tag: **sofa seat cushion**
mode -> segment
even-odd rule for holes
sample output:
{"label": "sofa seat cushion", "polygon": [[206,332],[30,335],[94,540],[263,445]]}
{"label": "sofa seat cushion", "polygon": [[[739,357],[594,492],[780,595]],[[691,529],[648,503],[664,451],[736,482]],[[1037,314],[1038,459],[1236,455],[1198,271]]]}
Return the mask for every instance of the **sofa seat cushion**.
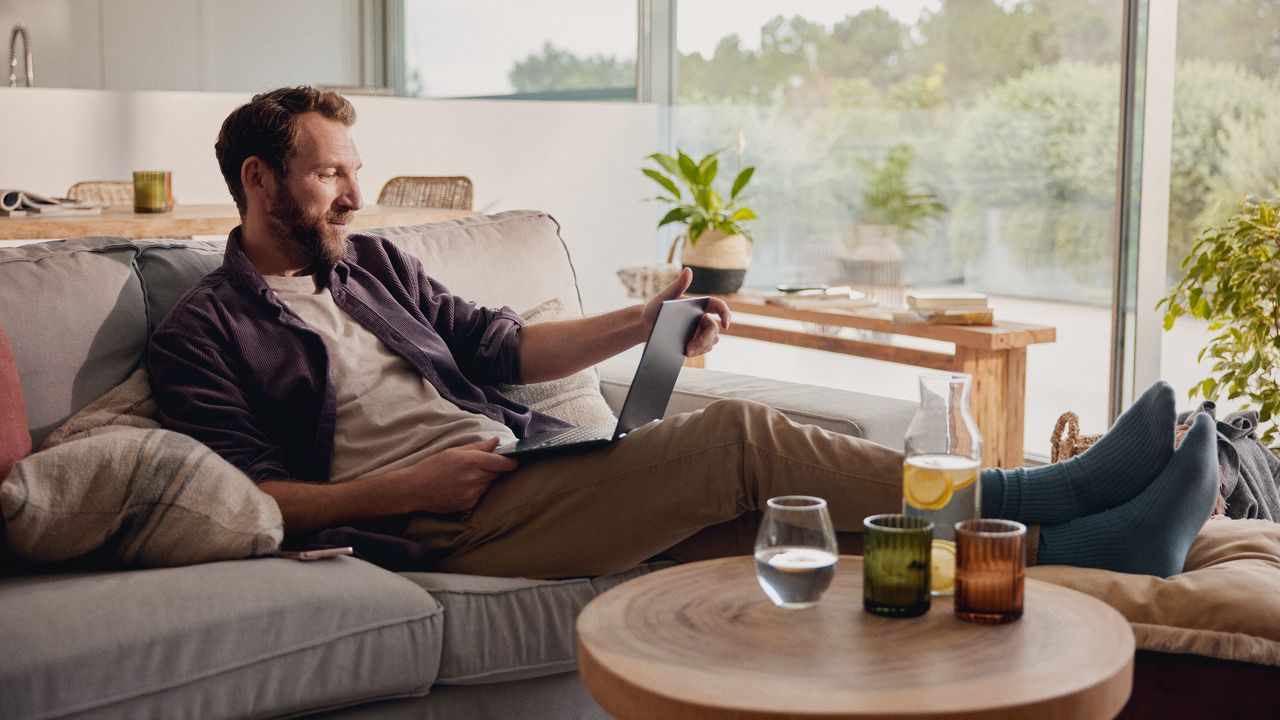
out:
{"label": "sofa seat cushion", "polygon": [[397,575],[350,557],[311,562],[277,559],[231,561],[188,567],[124,572],[38,575],[0,579],[0,717],[8,719],[81,717],[108,718],[222,718],[273,717],[379,699],[426,694],[436,676],[441,646],[441,607],[431,597]]}
{"label": "sofa seat cushion", "polygon": [[1084,592],[1110,604],[1130,621],[1138,649],[1166,653],[1199,655],[1223,660],[1280,666],[1280,524],[1262,520],[1233,520],[1217,518],[1208,521],[1191,546],[1182,573],[1165,578],[1065,566],[1039,566],[1028,569],[1028,576]]}
{"label": "sofa seat cushion", "polygon": [[592,579],[540,580],[489,577],[442,573],[404,573],[406,577],[430,593],[444,608],[443,646],[437,683],[445,685],[471,685],[517,680],[576,670],[576,618],[587,603],[609,588],[670,564],[658,563],[638,567],[626,572]]}

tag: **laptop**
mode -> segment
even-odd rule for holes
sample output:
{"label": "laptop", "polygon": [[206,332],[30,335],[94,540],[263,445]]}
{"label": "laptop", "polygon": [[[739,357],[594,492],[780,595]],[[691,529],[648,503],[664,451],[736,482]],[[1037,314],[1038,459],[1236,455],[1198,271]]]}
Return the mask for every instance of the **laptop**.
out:
{"label": "laptop", "polygon": [[684,348],[693,336],[707,305],[707,298],[690,298],[662,302],[617,421],[616,425],[586,426],[538,434],[498,447],[495,453],[511,457],[528,457],[606,445],[621,439],[637,428],[663,416],[684,360]]}

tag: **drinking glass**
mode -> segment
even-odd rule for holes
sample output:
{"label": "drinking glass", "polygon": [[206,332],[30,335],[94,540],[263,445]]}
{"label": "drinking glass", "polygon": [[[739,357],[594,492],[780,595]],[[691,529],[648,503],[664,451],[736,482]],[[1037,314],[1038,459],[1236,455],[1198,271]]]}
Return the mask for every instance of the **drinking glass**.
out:
{"label": "drinking glass", "polygon": [[929,611],[931,603],[930,583],[932,523],[921,518],[897,514],[881,514],[868,517],[864,520],[864,563],[863,585],[864,609],[874,614],[892,617],[916,617]]}
{"label": "drinking glass", "polygon": [[1026,526],[1014,521],[991,519],[963,521],[956,525],[957,553],[955,612],[960,619],[983,623],[1003,623],[1015,621],[1022,616],[1025,581],[1025,548]]}
{"label": "drinking glass", "polygon": [[826,501],[817,497],[793,495],[772,498],[767,501],[767,508],[754,545],[757,577],[761,587],[773,603],[782,608],[796,609],[814,606],[832,581],[838,556],[836,540]]}
{"label": "drinking glass", "polygon": [[970,410],[971,375],[962,373],[928,373],[919,378],[920,404],[909,426],[906,437],[903,482],[903,513],[934,523],[931,577],[933,595],[949,595],[953,593],[955,580],[955,523],[980,517],[979,465],[982,455],[982,440]]}

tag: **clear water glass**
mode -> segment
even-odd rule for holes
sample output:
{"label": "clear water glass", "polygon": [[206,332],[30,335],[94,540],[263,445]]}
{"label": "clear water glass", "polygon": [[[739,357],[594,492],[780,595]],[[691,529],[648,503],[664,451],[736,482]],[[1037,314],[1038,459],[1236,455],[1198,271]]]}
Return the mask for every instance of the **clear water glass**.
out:
{"label": "clear water glass", "polygon": [[770,498],[755,543],[757,578],[762,589],[774,604],[782,608],[797,609],[815,606],[832,581],[838,557],[836,538],[826,501],[817,497],[793,495]]}

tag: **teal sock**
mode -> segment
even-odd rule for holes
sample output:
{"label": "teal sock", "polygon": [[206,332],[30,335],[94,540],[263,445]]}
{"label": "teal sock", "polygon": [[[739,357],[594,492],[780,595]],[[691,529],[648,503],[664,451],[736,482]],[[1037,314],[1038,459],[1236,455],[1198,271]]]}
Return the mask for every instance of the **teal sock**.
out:
{"label": "teal sock", "polygon": [[1057,524],[1118,506],[1137,496],[1166,465],[1173,452],[1176,412],[1173,388],[1165,382],[1156,382],[1116,421],[1109,431],[1084,453],[1074,458],[1046,466],[1011,470],[989,469],[981,473],[981,510],[984,517],[1009,519],[1027,523]]}
{"label": "teal sock", "polygon": [[1042,564],[1060,564],[1166,577],[1180,572],[1192,542],[1212,512],[1219,487],[1215,420],[1205,413],[1199,413],[1182,443],[1158,477],[1135,498],[1118,507],[1061,524],[1041,527],[1038,562]]}

